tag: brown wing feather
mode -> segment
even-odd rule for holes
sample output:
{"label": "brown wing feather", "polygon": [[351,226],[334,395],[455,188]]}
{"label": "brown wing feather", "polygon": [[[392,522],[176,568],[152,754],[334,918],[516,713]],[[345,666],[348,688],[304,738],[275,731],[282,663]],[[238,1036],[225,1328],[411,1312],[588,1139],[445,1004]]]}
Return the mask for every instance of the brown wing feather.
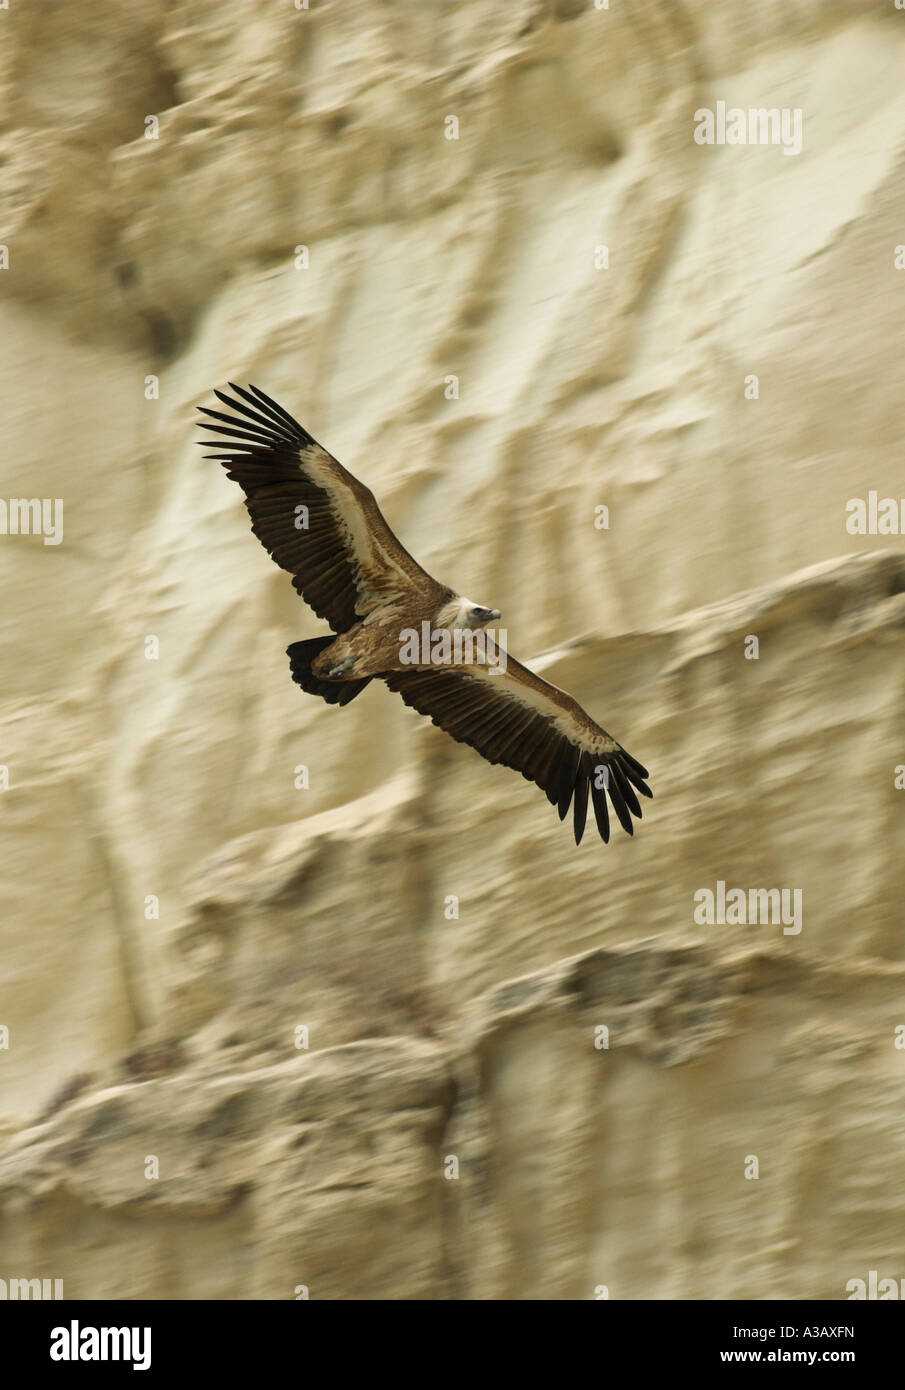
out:
{"label": "brown wing feather", "polygon": [[539,786],[564,819],[574,798],[574,833],[577,844],[584,833],[589,797],[601,838],[609,840],[608,793],[618,819],[629,835],[633,833],[632,815],[642,817],[636,793],[653,796],[646,782],[649,774],[569,696],[502,652],[487,638],[492,661],[505,657],[506,670],[494,673],[486,663],[411,669],[389,673],[382,678],[404,701],[458,741],[469,745],[491,763],[508,766]]}
{"label": "brown wing feather", "polygon": [[376,606],[417,592],[419,601],[439,607],[454,594],[427,574],[403,547],[386,522],[372,494],[279,405],[253,385],[247,391],[230,382],[238,400],[218,391],[214,393],[234,414],[200,408],[214,423],[200,423],[215,436],[200,442],[216,451],[205,456],[222,462],[230,478],[241,484],[254,531],[278,565],[293,575],[293,585],[309,605],[338,632],[345,631]]}

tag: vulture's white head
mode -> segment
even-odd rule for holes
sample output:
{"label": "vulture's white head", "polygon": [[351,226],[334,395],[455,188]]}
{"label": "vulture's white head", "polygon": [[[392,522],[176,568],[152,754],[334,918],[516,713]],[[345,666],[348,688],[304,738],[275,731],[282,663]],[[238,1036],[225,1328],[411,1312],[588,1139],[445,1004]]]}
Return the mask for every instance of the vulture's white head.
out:
{"label": "vulture's white head", "polygon": [[481,629],[488,623],[498,621],[501,616],[500,610],[476,604],[461,596],[453,601],[439,613],[436,621],[438,627],[448,627],[452,629]]}
{"label": "vulture's white head", "polygon": [[500,610],[483,606],[473,603],[469,600],[463,598],[460,619],[453,625],[466,628],[477,629],[483,628],[487,623],[499,620],[501,616]]}

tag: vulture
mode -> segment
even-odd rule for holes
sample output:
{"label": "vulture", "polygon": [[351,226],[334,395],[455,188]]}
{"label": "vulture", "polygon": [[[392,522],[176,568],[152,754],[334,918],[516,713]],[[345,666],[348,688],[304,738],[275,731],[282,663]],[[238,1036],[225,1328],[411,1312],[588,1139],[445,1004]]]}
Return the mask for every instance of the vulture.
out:
{"label": "vulture", "polygon": [[[607,843],[611,829],[607,798],[625,832],[633,834],[633,817],[641,817],[639,794],[650,798],[649,773],[570,696],[513,659],[484,628],[501,617],[498,609],[476,604],[430,576],[403,547],[386,522],[371,491],[329,454],[289,413],[258,388],[229,385],[235,396],[213,393],[232,413],[199,408],[213,423],[198,422],[214,436],[200,441],[243,489],[253,531],[312,610],[329,624],[333,633],[291,643],[287,650],[293,680],[306,692],[340,707],[348,704],[375,678],[456,740],[470,746],[491,764],[503,764],[539,786],[563,820],[572,805],[575,844],[582,840],[590,800],[600,837]],[[428,646],[403,649],[409,633],[448,639],[440,661]]]}

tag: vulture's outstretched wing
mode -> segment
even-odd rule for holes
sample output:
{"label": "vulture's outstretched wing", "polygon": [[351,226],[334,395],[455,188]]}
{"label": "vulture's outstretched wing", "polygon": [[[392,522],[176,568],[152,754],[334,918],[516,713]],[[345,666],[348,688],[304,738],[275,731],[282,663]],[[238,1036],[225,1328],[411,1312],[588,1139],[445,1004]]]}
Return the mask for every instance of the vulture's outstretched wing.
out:
{"label": "vulture's outstretched wing", "polygon": [[317,443],[303,427],[256,386],[247,390],[229,383],[239,400],[216,391],[215,395],[237,415],[201,408],[215,423],[200,422],[202,428],[214,431],[215,437],[201,442],[217,451],[205,456],[220,461],[244,490],[253,530],[276,562],[293,576],[293,585],[319,617],[326,619],[335,632],[344,632],[379,603],[416,592],[420,604],[435,598],[438,610],[454,593],[428,575],[402,546],[386,522],[371,492]]}
{"label": "vulture's outstretched wing", "polygon": [[601,838],[608,842],[610,830],[606,793],[624,830],[633,834],[632,816],[642,817],[637,792],[649,797],[648,772],[586,714],[572,697],[550,684],[507,655],[487,637],[488,662],[505,660],[505,671],[483,662],[388,673],[382,678],[403,700],[457,740],[472,747],[491,763],[501,763],[538,784],[564,820],[574,796],[573,824],[576,843],[580,842],[585,827],[589,794]]}

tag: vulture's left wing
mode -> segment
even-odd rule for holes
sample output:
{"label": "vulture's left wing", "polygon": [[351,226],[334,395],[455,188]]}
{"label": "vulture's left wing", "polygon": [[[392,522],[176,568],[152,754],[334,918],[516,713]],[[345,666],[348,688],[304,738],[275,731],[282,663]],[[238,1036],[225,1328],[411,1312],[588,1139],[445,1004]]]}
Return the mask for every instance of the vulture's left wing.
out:
{"label": "vulture's left wing", "polygon": [[573,698],[515,661],[487,636],[487,661],[393,672],[383,677],[389,688],[401,694],[403,700],[457,740],[469,745],[490,762],[512,768],[540,787],[564,819],[574,798],[573,824],[576,843],[582,840],[590,795],[599,832],[605,842],[610,832],[607,793],[620,824],[631,835],[633,830],[632,816],[642,817],[637,792],[651,798],[647,770],[599,727]]}
{"label": "vulture's left wing", "polygon": [[425,572],[404,548],[383,517],[372,492],[327,452],[293,417],[256,386],[246,390],[230,382],[235,399],[217,390],[215,394],[234,414],[199,408],[216,423],[201,425],[216,437],[201,441],[226,468],[228,476],[242,485],[253,530],[276,562],[293,576],[294,587],[319,616],[326,619],[337,633],[346,631],[378,604],[402,600],[415,592],[420,602],[439,608],[454,595]]}

